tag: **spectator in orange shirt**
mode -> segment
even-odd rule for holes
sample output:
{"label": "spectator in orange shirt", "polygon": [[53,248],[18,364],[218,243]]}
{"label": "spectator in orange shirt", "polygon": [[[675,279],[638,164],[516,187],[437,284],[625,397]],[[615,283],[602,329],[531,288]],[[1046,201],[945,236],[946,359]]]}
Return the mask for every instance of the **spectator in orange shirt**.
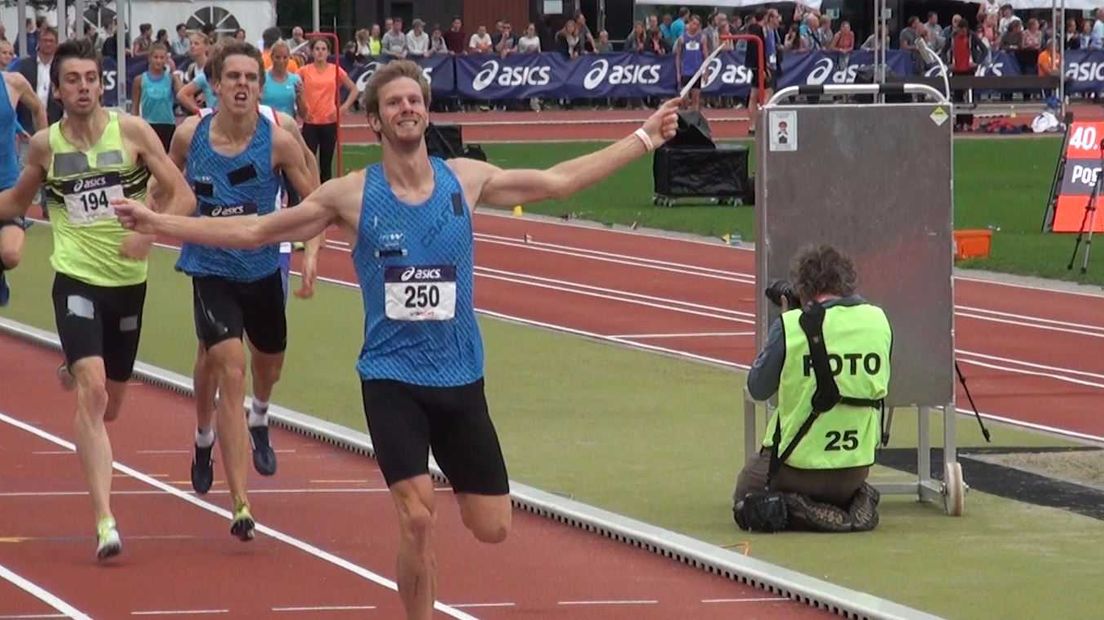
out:
{"label": "spectator in orange shirt", "polygon": [[[271,49],[276,42],[282,40],[282,31],[277,27],[273,26],[263,31],[262,35],[263,49],[262,55],[264,70],[268,71],[272,69]],[[286,72],[291,73],[298,73],[300,67],[299,63],[293,55],[287,62]]]}
{"label": "spectator in orange shirt", "polygon": [[358,93],[356,85],[342,68],[328,62],[330,47],[327,39],[319,38],[310,43],[314,62],[299,69],[298,74],[303,83],[303,99],[307,108],[302,131],[304,139],[311,151],[315,152],[319,163],[321,182],[325,184],[332,176],[332,164],[334,151],[336,147],[338,122],[337,90],[338,82],[349,92],[341,106],[341,113],[345,112],[355,103]]}

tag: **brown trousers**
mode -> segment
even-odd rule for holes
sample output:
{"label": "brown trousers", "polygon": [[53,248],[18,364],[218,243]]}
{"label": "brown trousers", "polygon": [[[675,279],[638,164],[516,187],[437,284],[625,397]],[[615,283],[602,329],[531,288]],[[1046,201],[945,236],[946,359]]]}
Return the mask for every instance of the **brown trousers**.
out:
{"label": "brown trousers", "polygon": [[[771,491],[798,493],[818,502],[833,504],[846,510],[850,504],[853,496],[867,478],[870,470],[869,466],[826,470],[804,470],[782,465],[771,483]],[[769,472],[770,452],[769,448],[763,448],[757,457],[747,463],[739,473],[733,497],[733,505],[748,493],[765,489]]]}

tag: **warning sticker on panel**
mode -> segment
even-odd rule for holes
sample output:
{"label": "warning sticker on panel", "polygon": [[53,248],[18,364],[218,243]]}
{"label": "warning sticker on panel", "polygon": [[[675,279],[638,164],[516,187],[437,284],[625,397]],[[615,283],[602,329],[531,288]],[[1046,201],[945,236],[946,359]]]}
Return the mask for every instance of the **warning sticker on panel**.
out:
{"label": "warning sticker on panel", "polygon": [[769,113],[769,151],[796,151],[798,146],[797,131],[797,120],[796,111],[791,110],[787,111],[773,111]]}
{"label": "warning sticker on panel", "polygon": [[931,113],[930,117],[937,126],[941,126],[948,120],[949,116],[948,112],[942,107],[938,107]]}

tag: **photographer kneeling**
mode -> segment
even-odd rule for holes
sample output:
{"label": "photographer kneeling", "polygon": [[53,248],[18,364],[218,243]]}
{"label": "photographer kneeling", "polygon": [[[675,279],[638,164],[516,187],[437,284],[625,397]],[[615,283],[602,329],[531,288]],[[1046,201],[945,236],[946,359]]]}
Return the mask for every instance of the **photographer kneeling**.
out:
{"label": "photographer kneeling", "polygon": [[891,328],[883,311],[855,294],[856,273],[852,261],[830,245],[803,249],[793,261],[791,272],[792,287],[786,282],[774,282],[765,293],[784,313],[771,326],[764,349],[758,354],[748,376],[747,389],[754,400],[765,401],[777,392],[777,408],[768,424],[762,450],[740,471],[734,495],[734,517],[741,528],[755,531],[802,530],[842,532],[871,530],[877,525],[878,492],[865,482],[880,438],[880,417],[890,378]]}

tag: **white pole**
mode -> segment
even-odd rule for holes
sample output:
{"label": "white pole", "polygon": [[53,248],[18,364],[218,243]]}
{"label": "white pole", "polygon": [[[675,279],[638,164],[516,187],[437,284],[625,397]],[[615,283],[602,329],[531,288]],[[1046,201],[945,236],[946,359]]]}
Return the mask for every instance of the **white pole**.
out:
{"label": "white pole", "polygon": [[116,20],[117,24],[116,31],[117,52],[116,56],[117,64],[116,76],[117,102],[117,108],[125,110],[126,93],[125,89],[126,83],[126,36],[129,31],[127,27],[130,17],[130,5],[129,0],[126,4],[127,11],[126,20],[123,19],[123,2],[116,2],[117,11]]}
{"label": "white pole", "polygon": [[58,0],[56,5],[57,13],[57,20],[58,38],[62,43],[68,39],[68,26],[67,5],[66,0]]}
{"label": "white pole", "polygon": [[84,0],[75,0],[74,5],[74,19],[75,23],[74,28],[75,35],[78,37],[84,37],[85,22],[84,18],[85,8]]}
{"label": "white pole", "polygon": [[312,13],[313,17],[312,21],[313,31],[318,33],[320,30],[320,0],[312,0]]}
{"label": "white pole", "polygon": [[28,56],[27,40],[26,37],[27,34],[25,26],[26,18],[26,4],[25,0],[17,0],[17,7],[18,49],[17,51],[19,56]]}
{"label": "white pole", "polygon": [[1059,21],[1061,22],[1061,38],[1058,44],[1063,46],[1060,67],[1059,97],[1061,118],[1060,122],[1064,123],[1066,115],[1066,106],[1065,85],[1066,79],[1064,49],[1066,34],[1065,26],[1066,22],[1065,16],[1066,8],[1066,0],[1062,0],[1061,7],[1061,12]]}

